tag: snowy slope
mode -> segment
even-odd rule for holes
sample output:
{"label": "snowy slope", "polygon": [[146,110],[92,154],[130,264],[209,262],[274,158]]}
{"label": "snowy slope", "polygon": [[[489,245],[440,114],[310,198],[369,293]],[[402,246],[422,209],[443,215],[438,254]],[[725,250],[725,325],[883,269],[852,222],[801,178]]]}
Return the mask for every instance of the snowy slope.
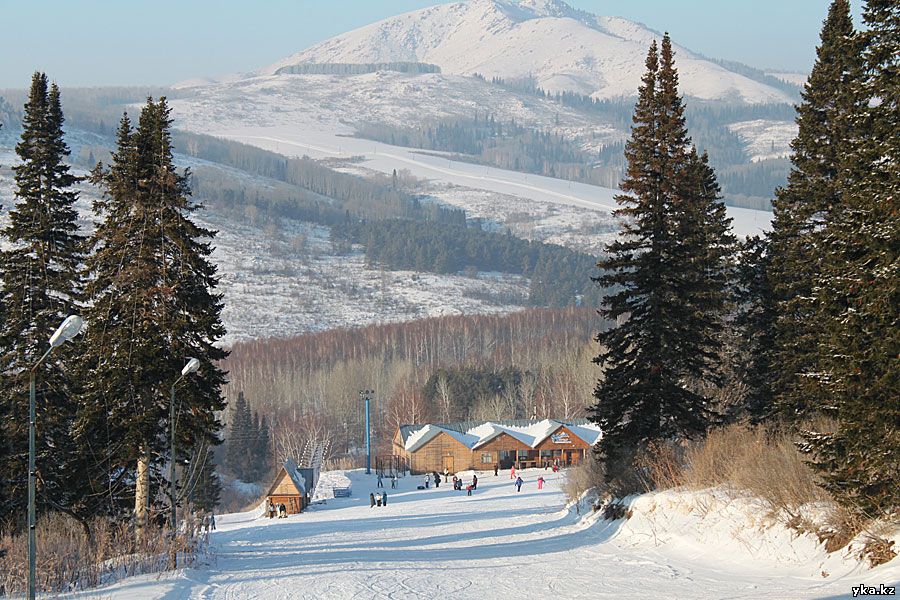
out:
{"label": "snowy slope", "polygon": [[[650,41],[662,37],[643,25],[617,17],[598,16],[574,9],[561,0],[472,0],[436,6],[396,16],[332,38],[284,59],[262,70],[260,74],[273,74],[280,68],[303,63],[364,63],[413,61],[437,64],[445,74],[497,76],[507,79],[534,77],[539,86],[552,91],[570,90],[600,98],[630,97],[636,94],[644,68],[644,61]],[[707,100],[731,100],[752,103],[792,102],[784,92],[731,71],[676,44],[677,60],[682,90],[685,95]]]}
{"label": "snowy slope", "polygon": [[[387,271],[367,265],[361,248],[357,247],[348,255],[335,255],[330,242],[329,228],[284,218],[277,225],[252,224],[250,220],[218,213],[213,206],[195,214],[200,225],[217,231],[212,259],[220,274],[220,292],[224,294],[223,321],[228,332],[221,342],[227,345],[238,340],[288,336],[339,327],[351,327],[455,314],[504,314],[523,308],[527,303],[529,280],[521,276],[479,272],[473,276]],[[7,166],[17,161],[9,145],[10,136],[0,137],[0,228],[7,226],[9,210],[14,204],[14,182]],[[92,204],[100,191],[86,183],[80,183],[77,207],[80,227],[87,233],[93,230]],[[74,170],[77,175],[87,175],[85,171]],[[180,158],[179,167],[187,164]],[[0,250],[6,249],[0,239]]]}
{"label": "snowy slope", "polygon": [[[207,600],[239,598],[296,599],[413,599],[436,598],[520,600],[543,598],[577,599],[662,598],[682,599],[851,598],[853,585],[895,584],[900,576],[899,559],[870,571],[849,553],[826,554],[811,536],[802,536],[755,516],[752,506],[742,502],[718,503],[707,494],[668,492],[641,496],[631,502],[634,515],[629,521],[601,522],[594,513],[583,517],[566,504],[559,486],[564,475],[526,469],[522,491],[518,494],[505,474],[480,473],[477,492],[471,497],[448,486],[416,491],[420,477],[400,478],[399,490],[388,489],[388,506],[369,508],[369,492],[376,492],[374,475],[366,476],[360,470],[346,472],[354,492],[350,498],[331,499],[287,520],[255,518],[253,512],[218,517],[218,530],[210,536],[214,555],[207,566],[156,576],[132,577],[104,589],[73,595],[78,598],[112,599],[195,598]],[[547,481],[543,490],[537,490],[535,480],[540,473]],[[467,483],[473,473],[462,473]]]}

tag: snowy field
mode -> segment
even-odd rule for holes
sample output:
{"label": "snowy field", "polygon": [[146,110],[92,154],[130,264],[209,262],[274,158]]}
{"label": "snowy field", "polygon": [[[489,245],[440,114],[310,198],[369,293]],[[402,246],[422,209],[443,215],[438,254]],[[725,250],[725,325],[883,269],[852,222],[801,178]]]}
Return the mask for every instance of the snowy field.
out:
{"label": "snowy field", "polygon": [[[205,566],[162,575],[129,578],[111,586],[73,597],[117,600],[176,599],[400,599],[453,598],[465,599],[596,598],[811,598],[832,599],[852,597],[851,587],[861,583],[895,585],[900,576],[898,560],[871,571],[839,552],[828,556],[810,537],[798,537],[782,527],[766,524],[743,504],[692,494],[664,493],[643,495],[632,502],[633,518],[609,523],[592,514],[584,517],[565,505],[559,477],[549,472],[528,469],[521,493],[517,493],[507,475],[480,474],[478,489],[471,498],[449,486],[416,491],[420,477],[401,478],[399,490],[388,490],[389,506],[370,508],[368,494],[375,490],[375,479],[358,471],[347,472],[353,488],[352,498],[331,499],[287,520],[256,518],[250,513],[220,516],[218,530],[211,535],[212,552]],[[548,480],[543,490],[538,490],[535,481],[540,473]]]}

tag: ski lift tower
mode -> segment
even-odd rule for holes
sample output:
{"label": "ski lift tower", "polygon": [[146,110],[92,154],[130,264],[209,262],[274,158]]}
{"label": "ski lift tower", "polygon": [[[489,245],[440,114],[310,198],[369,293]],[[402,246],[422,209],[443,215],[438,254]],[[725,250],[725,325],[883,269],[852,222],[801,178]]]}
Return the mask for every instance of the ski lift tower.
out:
{"label": "ski lift tower", "polygon": [[366,475],[371,474],[371,445],[370,422],[370,401],[375,391],[366,389],[367,390],[360,390],[359,393],[360,399],[365,401],[365,432],[366,454]]}

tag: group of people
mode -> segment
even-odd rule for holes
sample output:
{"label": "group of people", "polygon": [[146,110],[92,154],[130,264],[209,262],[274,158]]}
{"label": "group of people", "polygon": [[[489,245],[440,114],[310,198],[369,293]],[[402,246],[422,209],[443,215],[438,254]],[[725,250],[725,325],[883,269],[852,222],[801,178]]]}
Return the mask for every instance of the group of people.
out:
{"label": "group of people", "polygon": [[[521,476],[516,477],[514,484],[517,488],[517,492],[521,492],[521,488],[524,483],[524,481]],[[542,475],[537,478],[537,486],[538,490],[542,490],[545,480]]]}
{"label": "group of people", "polygon": [[[391,489],[397,489],[397,475],[392,473],[390,476]],[[383,477],[382,473],[378,472],[377,475],[377,487],[384,488]]]}
{"label": "group of people", "polygon": [[377,494],[373,492],[374,493],[370,493],[370,508],[376,506],[380,507],[383,506],[387,506],[388,499],[386,492],[382,492]]}
{"label": "group of people", "polygon": [[[478,478],[477,475],[473,474],[472,483],[465,486],[465,490],[467,491],[467,495],[471,496],[473,491],[477,489]],[[454,490],[462,490],[464,485],[463,478],[454,475],[452,481]]]}
{"label": "group of people", "polygon": [[278,518],[287,518],[287,508],[284,503],[280,503],[276,506],[271,499],[268,502],[266,511],[268,518],[273,518],[277,515]]}

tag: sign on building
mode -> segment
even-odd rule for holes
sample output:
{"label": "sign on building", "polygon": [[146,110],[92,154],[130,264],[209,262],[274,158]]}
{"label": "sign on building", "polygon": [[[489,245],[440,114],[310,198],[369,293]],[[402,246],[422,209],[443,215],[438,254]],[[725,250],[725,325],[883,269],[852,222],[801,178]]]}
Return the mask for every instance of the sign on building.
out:
{"label": "sign on building", "polygon": [[563,431],[558,433],[551,435],[551,441],[556,444],[567,444],[572,443],[567,432]]}

